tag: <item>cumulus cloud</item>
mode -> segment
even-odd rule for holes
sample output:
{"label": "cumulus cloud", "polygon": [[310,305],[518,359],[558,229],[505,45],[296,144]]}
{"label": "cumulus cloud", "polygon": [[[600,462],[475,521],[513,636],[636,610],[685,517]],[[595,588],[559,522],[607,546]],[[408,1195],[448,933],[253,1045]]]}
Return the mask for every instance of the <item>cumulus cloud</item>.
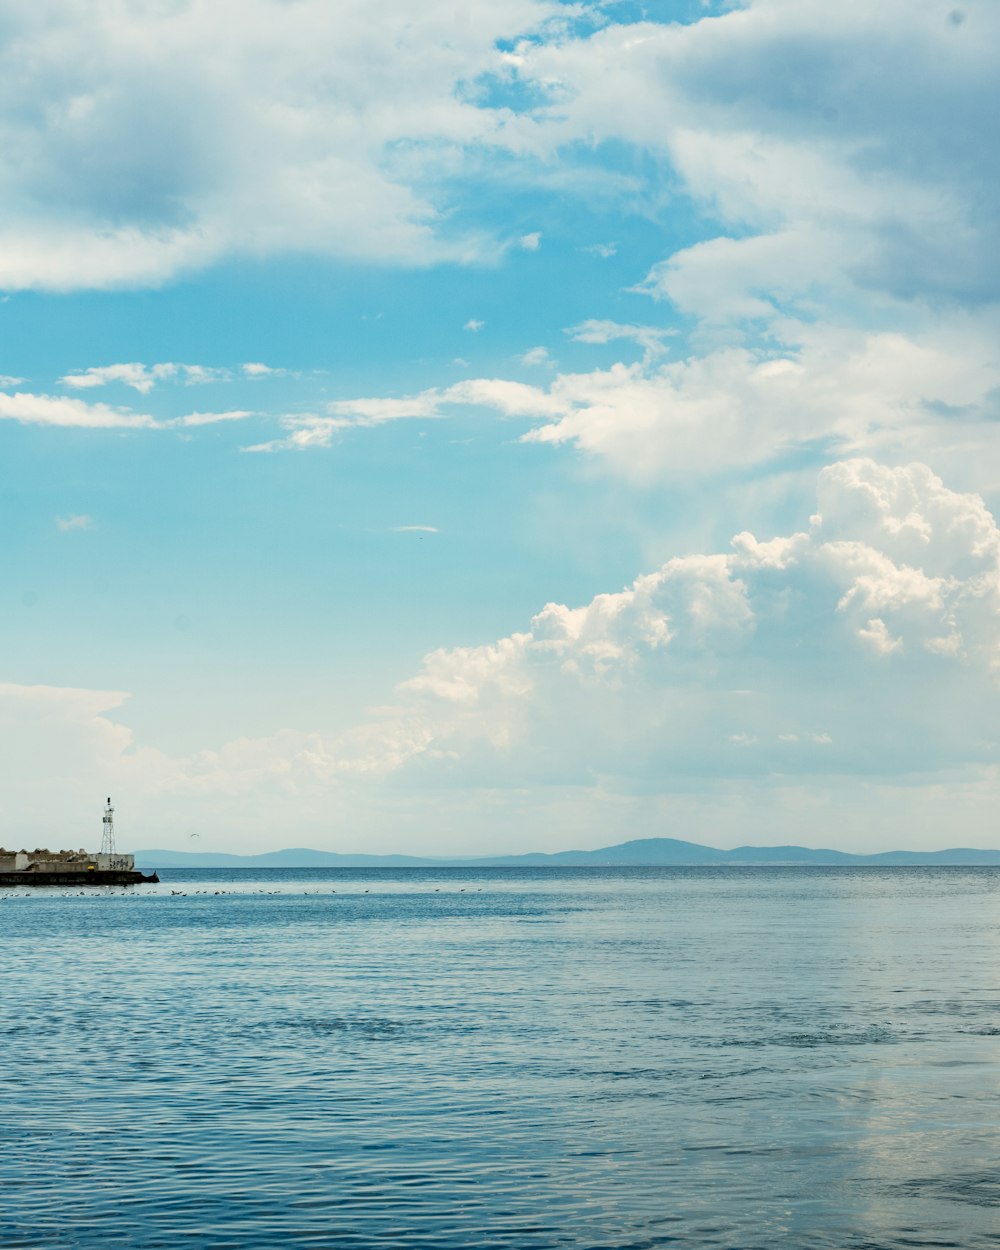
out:
{"label": "cumulus cloud", "polygon": [[[619,778],[619,785],[686,787],[692,777],[738,777],[749,767],[774,774],[821,773],[900,776],[989,764],[1000,734],[1000,532],[979,496],[950,491],[924,464],[895,469],[862,458],[832,465],[819,476],[818,509],[806,529],[765,541],[741,532],[728,553],[676,557],[617,592],[599,595],[579,608],[549,603],[524,630],[487,645],[436,650],[401,688],[402,708],[386,726],[393,742],[405,724],[412,743],[419,727],[436,761],[474,779],[500,771],[511,785]],[[377,732],[365,738],[369,754]]]}
{"label": "cumulus cloud", "polygon": [[[619,785],[675,789],[698,777],[742,777],[750,767],[770,774],[828,772],[901,778],[990,761],[1000,734],[1000,531],[979,496],[951,491],[923,464],[894,469],[862,458],[836,464],[818,475],[818,510],[802,531],[763,540],[745,532],[735,536],[730,551],[674,557],[622,590],[599,594],[580,607],[548,603],[524,629],[489,644],[435,650],[398,690],[398,704],[339,738],[311,740],[309,774],[320,779],[387,773],[427,763],[470,786],[501,775],[505,785],[582,783],[617,777]],[[957,740],[945,709],[963,718],[966,731]]]}
{"label": "cumulus cloud", "polygon": [[[1000,742],[1000,530],[979,496],[950,490],[923,464],[895,468],[858,458],[830,466],[819,474],[816,511],[801,529],[770,538],[740,532],[727,551],[673,557],[620,590],[599,594],[578,607],[549,602],[520,630],[489,643],[434,650],[396,692],[396,700],[347,732],[325,733],[288,729],[173,756],[139,741],[122,721],[123,693],[0,685],[0,737],[17,786],[34,775],[38,758],[61,761],[60,801],[85,795],[95,773],[128,789],[139,809],[179,812],[192,795],[210,812],[257,821],[266,834],[269,816],[284,806],[328,822],[331,806],[366,814],[391,780],[396,804],[381,832],[389,842],[426,799],[447,821],[465,812],[463,792],[489,802],[505,821],[515,809],[536,830],[553,802],[564,815],[586,800],[602,811],[697,822],[678,831],[713,841],[712,816],[743,841],[748,829],[809,841],[839,835],[858,795],[905,840],[942,842],[942,831],[924,827],[929,812],[943,816],[942,794],[961,807],[965,833],[989,840],[995,806],[996,752]],[[884,847],[885,829],[869,828]]]}
{"label": "cumulus cloud", "polygon": [[522,249],[528,251],[537,251],[541,244],[541,232],[533,232],[521,236],[519,240],[519,244]]}

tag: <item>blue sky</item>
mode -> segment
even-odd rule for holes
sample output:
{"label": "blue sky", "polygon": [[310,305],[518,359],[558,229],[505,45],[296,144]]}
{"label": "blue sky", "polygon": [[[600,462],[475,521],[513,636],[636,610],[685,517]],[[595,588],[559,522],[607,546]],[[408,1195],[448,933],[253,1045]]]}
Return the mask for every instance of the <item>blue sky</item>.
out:
{"label": "blue sky", "polygon": [[132,845],[255,851],[281,845],[475,854],[600,844],[664,834],[726,845],[790,841],[874,850],[896,846],[995,845],[1000,648],[997,197],[997,10],[987,3],[757,1],[743,5],[584,3],[365,4],[360,0],[8,4],[0,26],[0,515],[5,541],[0,731],[8,766],[8,843],[87,842],[104,793],[114,793]]}

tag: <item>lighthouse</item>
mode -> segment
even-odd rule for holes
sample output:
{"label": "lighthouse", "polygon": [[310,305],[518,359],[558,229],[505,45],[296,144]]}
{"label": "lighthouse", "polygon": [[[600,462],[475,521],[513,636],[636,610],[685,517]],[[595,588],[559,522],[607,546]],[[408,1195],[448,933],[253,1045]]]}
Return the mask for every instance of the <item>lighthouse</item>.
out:
{"label": "lighthouse", "polygon": [[109,795],[103,817],[103,828],[101,848],[101,854],[112,857],[116,855],[114,828],[114,809]]}

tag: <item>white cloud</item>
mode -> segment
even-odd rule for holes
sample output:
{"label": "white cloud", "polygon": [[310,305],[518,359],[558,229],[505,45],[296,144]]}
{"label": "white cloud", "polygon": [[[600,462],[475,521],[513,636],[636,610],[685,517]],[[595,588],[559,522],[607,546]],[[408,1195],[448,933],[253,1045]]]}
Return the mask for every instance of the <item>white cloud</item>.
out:
{"label": "white cloud", "polygon": [[438,407],[461,405],[491,408],[507,417],[532,417],[554,415],[559,411],[558,401],[541,389],[520,382],[496,378],[467,379],[438,392]]}
{"label": "white cloud", "polygon": [[501,415],[540,422],[523,435],[524,441],[573,446],[630,480],[643,482],[711,474],[738,466],[769,465],[802,450],[817,455],[873,454],[900,460],[928,458],[981,489],[1000,487],[1000,424],[995,420],[1000,382],[1000,361],[994,347],[1000,319],[955,315],[911,332],[867,331],[788,320],[776,328],[771,341],[764,347],[726,346],[663,364],[654,359],[661,333],[655,328],[600,321],[585,322],[570,333],[588,343],[627,338],[645,345],[644,360],[583,373],[559,373],[545,386],[499,378],[476,378],[402,398],[370,397],[330,404],[331,418],[290,418],[324,446],[343,424],[373,424],[393,419],[440,417],[456,406],[485,407]]}
{"label": "white cloud", "polygon": [[436,534],[440,532],[438,528],[433,526],[416,524],[418,525],[402,525],[392,527],[393,532],[400,533],[427,533]]}
{"label": "white cloud", "polygon": [[[94,778],[114,768],[133,740],[130,730],[109,720],[106,714],[120,708],[129,696],[122,693],[39,685],[31,686],[0,682],[0,737],[9,778],[8,795],[13,805],[24,814],[21,830],[39,820],[37,810],[55,802],[64,821],[54,825],[41,816],[41,826],[47,830],[46,840],[26,844],[47,845],[52,827],[69,831],[79,826],[79,810],[71,810],[85,798]],[[74,834],[70,845],[81,845]]]}
{"label": "white cloud", "polygon": [[[31,289],[59,291],[162,284],[179,273],[203,267],[225,251],[225,237],[208,228],[201,235],[172,228],[148,233],[142,227],[108,228],[104,219],[84,227],[72,221],[52,220],[52,204],[31,206],[43,214],[26,216],[19,224],[0,228],[0,289],[9,291]],[[8,155],[6,171],[0,165],[0,179],[4,172],[15,181],[18,174],[17,163]],[[10,133],[11,126],[1,125],[0,134]],[[54,171],[57,181],[62,175]]]}
{"label": "white cloud", "polygon": [[618,340],[630,340],[642,347],[648,360],[663,354],[666,349],[663,340],[676,332],[670,329],[645,325],[623,324],[608,320],[590,319],[567,330],[566,333],[575,341],[593,344],[604,344]]}
{"label": "white cloud", "polygon": [[253,378],[259,378],[285,376],[287,372],[285,369],[272,367],[260,362],[247,362],[241,365],[242,372],[248,377]]}
{"label": "white cloud", "polygon": [[56,527],[61,532],[68,532],[92,528],[93,523],[93,518],[86,514],[78,514],[56,518]]}
{"label": "white cloud", "polygon": [[721,223],[724,234],[676,254],[651,274],[651,283],[684,307],[712,320],[774,315],[794,301],[870,292],[905,301],[920,295],[996,299],[999,273],[990,245],[1000,212],[996,191],[998,148],[990,126],[1000,93],[990,52],[1000,34],[1000,17],[994,5],[976,4],[965,27],[949,26],[936,6],[887,0],[875,10],[862,0],[840,4],[834,17],[823,0],[753,0],[737,10],[688,24],[610,24],[590,37],[525,44],[517,77],[539,90],[558,83],[558,91],[545,116],[549,138],[559,143],[630,142],[667,162],[685,190]]}
{"label": "white cloud", "polygon": [[0,287],[61,289],[157,282],[232,254],[316,253],[403,263],[476,259],[495,251],[485,233],[450,224],[445,187],[464,150],[520,151],[530,139],[531,121],[477,99],[472,83],[507,70],[496,42],[564,23],[559,5],[537,0],[513,0],[501,9],[485,0],[469,0],[456,23],[454,6],[433,0],[418,12],[401,0],[382,5],[376,22],[364,0],[344,0],[333,10],[321,0],[304,0],[292,6],[273,0],[222,0],[210,6],[122,6],[114,0],[98,0],[85,11],[69,4],[44,14],[25,0],[12,0],[5,12],[7,35],[0,56],[0,217]]}
{"label": "white cloud", "polygon": [[[18,827],[28,846],[51,844],[51,829],[61,829],[65,845],[94,847],[99,831],[99,805],[104,794],[124,792],[129,800],[122,807],[123,824],[119,834],[136,847],[128,830],[140,831],[144,841],[164,811],[170,812],[163,829],[183,827],[188,818],[183,811],[193,796],[199,800],[200,819],[221,825],[240,802],[272,802],[276,792],[286,798],[330,779],[324,745],[316,735],[279,731],[265,739],[237,739],[216,749],[205,749],[177,757],[137,742],[131,729],[119,720],[130,696],[121,692],[4,683],[0,685],[0,740],[10,773],[7,801],[19,814]],[[329,786],[324,784],[324,797],[329,808]]]}
{"label": "white cloud", "polygon": [[787,324],[780,329],[784,340],[763,348],[727,347],[657,367],[646,364],[556,377],[545,396],[561,415],[524,436],[530,441],[569,444],[603,460],[615,471],[635,480],[710,472],[741,464],[766,464],[801,448],[842,454],[859,452],[906,458],[924,455],[990,490],[996,483],[997,425],[987,418],[995,405],[1000,366],[984,326],[967,325],[963,339],[960,318],[950,327],[912,335]]}
{"label": "white cloud", "polygon": [[0,375],[0,388],[13,388],[24,383],[25,378],[7,375]]}
{"label": "white cloud", "polygon": [[350,423],[372,425],[403,419],[439,417],[440,392],[432,389],[411,397],[396,399],[362,398],[355,400],[334,401],[327,406],[334,419],[333,426]]}
{"label": "white cloud", "polygon": [[178,380],[191,385],[229,380],[230,376],[228,370],[202,366],[167,362],[150,365],[134,362],[129,362],[89,368],[81,372],[66,375],[59,380],[62,384],[77,389],[87,389],[106,386],[118,382],[130,387],[143,394],[147,394],[161,381]]}
{"label": "white cloud", "polygon": [[229,370],[196,365],[177,365],[178,373],[187,385],[197,385],[230,380],[231,376]]}
{"label": "white cloud", "polygon": [[[284,451],[304,451],[330,448],[336,435],[352,423],[347,419],[308,415],[287,415],[280,418],[279,423],[288,433],[284,437],[246,446],[241,449],[248,453],[270,453]],[[364,425],[369,422],[357,422]]]}
{"label": "white cloud", "polygon": [[125,429],[155,428],[157,424],[154,418],[146,414],[137,414],[125,409],[114,408],[102,403],[90,404],[75,398],[17,392],[13,395],[0,394],[0,419],[14,420],[20,423],[63,427]]}
{"label": "white cloud", "polygon": [[884,621],[880,618],[871,618],[865,627],[858,629],[858,636],[868,642],[878,654],[888,655],[900,650],[903,644],[901,639],[892,637]]}
{"label": "white cloud", "polygon": [[541,232],[531,232],[520,237],[519,242],[520,247],[524,250],[531,251],[537,251],[541,244]]}
{"label": "white cloud", "polygon": [[474,333],[478,332],[484,327],[485,323],[484,321],[476,319],[469,319],[464,325],[464,330]]}
{"label": "white cloud", "polygon": [[443,418],[450,407],[463,406],[491,408],[507,417],[555,417],[562,411],[559,402],[538,388],[516,381],[486,378],[466,380],[442,389],[432,388],[413,396],[398,398],[361,397],[357,399],[332,401],[326,406],[328,414],[288,414],[279,418],[279,424],[290,433],[285,437],[243,448],[249,452],[327,449],[344,430],[370,427],[401,420]]}
{"label": "white cloud", "polygon": [[192,413],[181,417],[159,420],[148,414],[134,412],[126,408],[112,407],[103,403],[90,403],[74,397],[44,395],[17,392],[12,396],[0,392],[0,419],[14,420],[22,424],[83,429],[162,430],[174,428],[194,427],[243,419],[253,415],[250,411],[236,410],[213,413]]}
{"label": "white cloud", "polygon": [[[599,595],[580,608],[548,604],[525,630],[484,646],[437,650],[401,689],[404,705],[386,723],[393,742],[403,726],[439,760],[468,781],[502,774],[510,785],[566,783],[584,776],[620,779],[617,784],[686,788],[692,775],[715,778],[744,775],[717,748],[727,740],[751,752],[755,768],[778,775],[787,771],[899,776],[986,765],[1000,740],[1000,531],[979,497],[949,491],[925,465],[894,469],[858,459],[824,469],[819,480],[819,510],[807,530],[764,542],[738,534],[731,553],[674,558],[620,592]],[[774,753],[792,744],[823,749],[788,759]],[[369,753],[378,732],[365,737]]]}
{"label": "white cloud", "polygon": [[233,410],[210,413],[194,412],[181,417],[169,419],[161,424],[166,427],[197,427],[225,422],[239,421],[250,417],[256,414],[248,410]]}
{"label": "white cloud", "polygon": [[552,359],[547,348],[543,346],[537,346],[530,349],[520,357],[521,363],[531,367],[538,366],[553,367],[555,362]]}

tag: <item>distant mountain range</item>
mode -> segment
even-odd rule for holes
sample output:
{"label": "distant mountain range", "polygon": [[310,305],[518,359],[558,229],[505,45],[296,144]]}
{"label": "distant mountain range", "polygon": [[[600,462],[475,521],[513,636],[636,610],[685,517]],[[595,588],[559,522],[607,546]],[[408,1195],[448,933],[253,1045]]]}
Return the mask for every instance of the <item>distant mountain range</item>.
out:
{"label": "distant mountain range", "polygon": [[441,858],[341,853],[298,848],[251,855],[161,850],[136,851],[137,865],[145,870],[156,868],[376,868],[627,866],[812,864],[817,865],[981,865],[1000,864],[1000,851],[959,848],[936,851],[893,851],[867,855],[798,846],[744,846],[729,851],[673,838],[650,838],[633,840],[601,849],[473,858]]}

